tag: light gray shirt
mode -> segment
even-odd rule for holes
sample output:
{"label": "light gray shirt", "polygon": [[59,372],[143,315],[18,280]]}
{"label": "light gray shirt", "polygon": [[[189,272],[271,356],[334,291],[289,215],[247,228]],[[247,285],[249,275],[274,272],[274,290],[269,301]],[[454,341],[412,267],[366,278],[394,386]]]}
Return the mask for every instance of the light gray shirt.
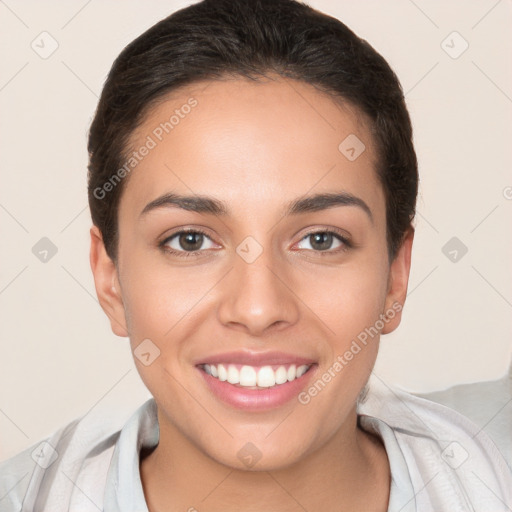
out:
{"label": "light gray shirt", "polygon": [[[361,428],[379,436],[384,444],[390,464],[391,478],[389,512],[512,512],[512,472],[494,444],[484,432],[459,413],[435,403],[389,387],[372,374],[366,395],[358,404],[358,421]],[[152,398],[142,405],[120,430],[111,430],[96,420],[92,424],[89,418],[74,421],[45,440],[0,464],[0,511],[5,512],[98,512],[147,512],[139,469],[141,448],[152,448],[158,444],[159,434],[156,403]],[[190,505],[201,511],[201,503]]]}

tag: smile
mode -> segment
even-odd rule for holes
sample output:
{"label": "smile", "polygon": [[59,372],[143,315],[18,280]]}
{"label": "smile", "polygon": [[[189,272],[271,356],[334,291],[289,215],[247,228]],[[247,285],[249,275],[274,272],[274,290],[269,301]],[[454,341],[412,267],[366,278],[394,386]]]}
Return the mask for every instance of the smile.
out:
{"label": "smile", "polygon": [[314,377],[318,369],[318,363],[313,359],[288,353],[267,351],[262,353],[240,350],[232,352],[207,356],[203,360],[196,361],[195,365],[207,389],[215,398],[225,404],[245,412],[255,412],[276,409],[294,401]]}
{"label": "smile", "polygon": [[255,366],[230,364],[206,364],[202,365],[204,372],[222,382],[226,382],[233,385],[251,389],[264,389],[279,386],[297,379],[303,376],[312,366],[305,364],[299,366],[294,364],[284,365],[268,365],[259,367]]}

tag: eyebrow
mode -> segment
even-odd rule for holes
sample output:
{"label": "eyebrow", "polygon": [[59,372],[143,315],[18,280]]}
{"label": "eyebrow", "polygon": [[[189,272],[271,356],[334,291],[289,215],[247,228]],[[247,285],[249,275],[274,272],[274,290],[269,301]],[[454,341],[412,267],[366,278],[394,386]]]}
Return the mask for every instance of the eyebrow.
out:
{"label": "eyebrow", "polygon": [[[363,210],[373,223],[373,216],[370,208],[362,199],[347,192],[339,192],[337,193],[320,193],[305,197],[296,199],[288,204],[285,210],[285,216],[302,214],[309,212],[315,212],[341,206],[354,206]],[[229,209],[224,202],[208,196],[200,195],[187,196],[174,193],[167,193],[157,198],[146,205],[139,216],[143,216],[153,210],[165,207],[175,207],[194,212],[211,214],[217,216],[229,216]]]}

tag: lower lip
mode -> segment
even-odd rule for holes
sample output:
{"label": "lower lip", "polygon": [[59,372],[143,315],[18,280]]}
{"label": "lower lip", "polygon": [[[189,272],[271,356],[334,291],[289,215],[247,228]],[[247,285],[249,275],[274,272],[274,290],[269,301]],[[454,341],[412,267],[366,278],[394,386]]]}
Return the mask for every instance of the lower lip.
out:
{"label": "lower lip", "polygon": [[215,395],[223,401],[236,408],[247,410],[266,410],[276,408],[281,406],[293,399],[298,397],[299,393],[304,389],[314,371],[314,365],[303,375],[290,382],[268,388],[257,389],[253,389],[236,386],[231,384],[226,381],[221,381],[198,368],[210,390]]}

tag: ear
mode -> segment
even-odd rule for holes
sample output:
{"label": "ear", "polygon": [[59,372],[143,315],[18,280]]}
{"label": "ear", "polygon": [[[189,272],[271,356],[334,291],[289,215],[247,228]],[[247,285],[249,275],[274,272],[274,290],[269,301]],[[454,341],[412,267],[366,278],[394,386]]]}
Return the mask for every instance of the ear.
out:
{"label": "ear", "polygon": [[93,274],[97,296],[102,308],[110,320],[112,331],[117,335],[121,337],[128,337],[128,332],[123,301],[116,266],[106,251],[101,233],[97,226],[93,226],[90,231],[91,238],[90,255],[90,263]]}
{"label": "ear", "polygon": [[406,298],[411,262],[411,254],[414,235],[414,228],[410,227],[404,237],[402,244],[390,266],[388,282],[388,289],[385,304],[385,314],[388,320],[382,330],[382,334],[387,334],[395,330],[399,325],[401,321],[402,311]]}

